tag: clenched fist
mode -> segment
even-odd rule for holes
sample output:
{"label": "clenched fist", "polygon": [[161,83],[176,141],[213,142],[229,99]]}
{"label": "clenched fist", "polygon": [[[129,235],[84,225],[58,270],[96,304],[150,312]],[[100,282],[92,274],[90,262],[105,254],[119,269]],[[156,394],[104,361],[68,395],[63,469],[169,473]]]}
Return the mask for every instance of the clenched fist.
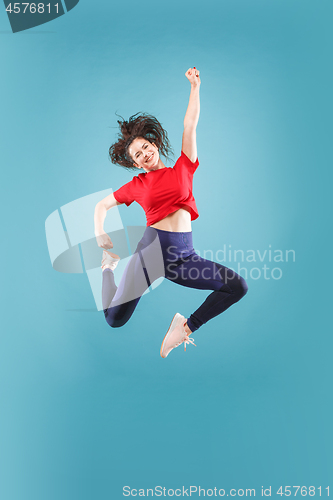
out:
{"label": "clenched fist", "polygon": [[195,67],[193,68],[189,68],[185,74],[185,75],[188,79],[190,82],[192,86],[196,86],[200,85],[201,81],[199,75],[200,72]]}
{"label": "clenched fist", "polygon": [[104,249],[109,249],[113,248],[113,244],[108,234],[104,232],[105,233],[99,234],[101,235],[96,235],[96,238],[98,246]]}

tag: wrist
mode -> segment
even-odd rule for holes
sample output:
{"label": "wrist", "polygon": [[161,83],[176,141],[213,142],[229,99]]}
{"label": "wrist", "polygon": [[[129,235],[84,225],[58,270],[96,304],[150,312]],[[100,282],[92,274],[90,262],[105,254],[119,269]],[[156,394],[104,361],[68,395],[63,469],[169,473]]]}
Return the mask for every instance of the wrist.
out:
{"label": "wrist", "polygon": [[97,230],[99,229],[97,229],[96,228],[94,232],[96,237],[100,236],[106,233],[105,232],[103,229]]}
{"label": "wrist", "polygon": [[198,82],[191,83],[191,90],[196,89],[198,89],[199,91],[200,84],[199,80]]}

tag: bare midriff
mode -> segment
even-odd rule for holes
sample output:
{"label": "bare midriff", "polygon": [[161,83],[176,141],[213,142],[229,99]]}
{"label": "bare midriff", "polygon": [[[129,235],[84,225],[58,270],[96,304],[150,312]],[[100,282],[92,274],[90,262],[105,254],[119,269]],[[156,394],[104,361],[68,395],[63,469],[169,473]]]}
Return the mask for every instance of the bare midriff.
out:
{"label": "bare midriff", "polygon": [[150,226],[154,228],[172,232],[191,232],[191,215],[188,208],[184,207],[173,212],[164,218]]}

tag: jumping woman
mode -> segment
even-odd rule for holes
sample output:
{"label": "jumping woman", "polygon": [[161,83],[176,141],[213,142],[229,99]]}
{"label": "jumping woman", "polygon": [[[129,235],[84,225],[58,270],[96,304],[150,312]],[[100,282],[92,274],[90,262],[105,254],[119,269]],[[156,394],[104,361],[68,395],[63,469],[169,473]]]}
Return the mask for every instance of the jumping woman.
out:
{"label": "jumping woman", "polygon": [[[220,314],[243,297],[247,291],[247,285],[244,279],[223,265],[201,258],[194,250],[192,240],[191,221],[199,217],[192,191],[193,175],[199,164],[197,156],[196,131],[200,110],[199,90],[201,83],[198,70],[194,67],[189,69],[185,74],[191,85],[191,89],[188,107],[185,115],[181,154],[173,167],[166,167],[162,161],[161,156],[167,158],[171,151],[167,133],[155,117],[142,113],[131,116],[128,121],[118,120],[120,132],[117,142],[110,147],[109,154],[112,162],[128,169],[141,172],[130,181],[98,203],[95,210],[95,233],[98,245],[103,248],[102,271],[103,276],[102,297],[104,314],[107,322],[111,327],[122,327],[130,318],[142,295],[153,282],[162,276],[173,282],[187,287],[212,291],[198,309],[187,318],[176,312],[162,342],[160,353],[163,358],[167,357],[171,350],[182,344],[194,344],[191,334],[211,319]],[[115,284],[113,272],[120,259],[116,254],[106,251],[114,247],[110,238],[102,228],[108,210],[117,205],[125,204],[129,206],[134,200],[145,210],[147,225],[144,234],[125,269],[118,288]]]}

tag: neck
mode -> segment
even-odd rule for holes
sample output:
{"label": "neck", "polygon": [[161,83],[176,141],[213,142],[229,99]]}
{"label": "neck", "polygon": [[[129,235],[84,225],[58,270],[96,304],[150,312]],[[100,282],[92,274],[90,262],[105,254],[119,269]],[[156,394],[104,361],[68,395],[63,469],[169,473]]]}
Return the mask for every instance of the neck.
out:
{"label": "neck", "polygon": [[164,164],[163,163],[159,157],[159,160],[156,166],[155,166],[150,169],[145,169],[143,166],[143,170],[147,173],[151,173],[150,172],[158,170],[164,168],[166,168]]}

